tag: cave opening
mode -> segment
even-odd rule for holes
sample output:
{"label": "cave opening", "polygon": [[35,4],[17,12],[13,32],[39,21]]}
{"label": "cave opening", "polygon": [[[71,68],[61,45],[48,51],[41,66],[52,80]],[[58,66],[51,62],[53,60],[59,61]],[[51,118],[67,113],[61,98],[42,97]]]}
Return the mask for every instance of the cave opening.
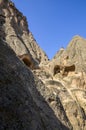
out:
{"label": "cave opening", "polygon": [[22,60],[25,64],[27,66],[30,68],[31,68],[31,62],[28,58],[24,57]]}
{"label": "cave opening", "polygon": [[54,75],[58,73],[60,73],[60,66],[58,65],[57,64],[54,68]]}

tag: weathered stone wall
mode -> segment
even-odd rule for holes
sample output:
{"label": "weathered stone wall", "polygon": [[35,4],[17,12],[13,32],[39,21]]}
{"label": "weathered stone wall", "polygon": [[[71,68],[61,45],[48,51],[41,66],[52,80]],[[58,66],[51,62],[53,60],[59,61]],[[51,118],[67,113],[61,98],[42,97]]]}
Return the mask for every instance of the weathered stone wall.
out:
{"label": "weathered stone wall", "polygon": [[2,1],[0,6],[2,7],[1,10],[4,14],[5,18],[6,16],[5,25],[5,30],[4,30],[6,35],[5,37],[7,42],[12,48],[16,53],[17,55],[21,55],[26,54],[28,53],[32,55],[33,60],[36,60],[34,61],[40,64],[41,63],[46,63],[44,62],[48,61],[48,57],[47,56],[43,51],[38,45],[36,42],[36,40],[34,39],[32,34],[28,28],[28,24],[25,16],[23,16],[23,14],[17,10],[14,4],[10,1],[5,3],[6,2]]}
{"label": "weathered stone wall", "polygon": [[78,36],[74,37],[66,49],[61,48],[54,58],[50,62],[44,52],[40,48],[37,44],[32,34],[28,28],[27,20],[26,19],[21,12],[18,11],[15,6],[11,1],[1,0],[0,3],[0,32],[0,130],[40,130],[86,130],[86,40]]}

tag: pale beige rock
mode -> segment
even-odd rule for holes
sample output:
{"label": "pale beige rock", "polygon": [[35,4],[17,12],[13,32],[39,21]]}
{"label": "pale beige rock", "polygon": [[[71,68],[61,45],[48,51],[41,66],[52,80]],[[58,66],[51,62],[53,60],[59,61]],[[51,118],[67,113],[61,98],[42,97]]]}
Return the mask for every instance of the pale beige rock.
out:
{"label": "pale beige rock", "polygon": [[[4,24],[5,28],[5,31],[4,29],[6,36],[6,40],[7,42],[12,48],[16,53],[17,55],[21,55],[29,53],[32,55],[33,60],[39,62],[40,65],[40,63],[43,64],[47,61],[48,61],[48,59],[47,55],[43,51],[38,45],[36,42],[36,41],[33,37],[32,33],[29,31],[27,21],[25,16],[23,16],[23,14],[16,9],[15,5],[11,2],[10,2],[3,8],[2,9],[3,13],[4,11],[4,16],[6,17],[5,26]],[[6,3],[1,2],[4,4]]]}
{"label": "pale beige rock", "polygon": [[[17,110],[20,115],[18,115],[18,123],[14,113],[12,118],[9,117],[7,113],[4,108],[0,114],[1,118],[0,119],[1,120],[0,129],[4,130],[6,124],[6,130],[12,130],[16,129],[17,130],[21,129],[22,130],[80,130],[86,130],[86,40],[79,36],[75,36],[70,42],[66,49],[62,48],[57,53],[52,60],[48,60],[48,58],[44,51],[39,47],[37,43],[32,34],[28,28],[26,17],[24,17],[22,13],[17,10],[14,4],[10,1],[5,4],[4,0],[0,1],[0,21],[2,24],[0,27],[0,42],[0,77],[0,84],[3,86],[4,90],[3,92],[0,85],[0,91],[2,95],[0,99],[0,103],[4,103],[0,107],[4,105],[8,106],[10,105],[6,104],[11,102],[7,100],[9,96],[5,95],[7,92],[11,96],[11,100],[14,100],[15,108],[12,102],[11,110]],[[17,98],[19,102],[15,101],[13,95],[8,91],[12,88],[6,88],[11,85],[13,87],[12,90],[14,92],[14,96]],[[24,127],[21,128],[21,118]],[[20,104],[20,100],[25,101],[21,103],[24,105]],[[8,79],[9,76],[9,80],[5,80],[6,77]],[[9,118],[9,122],[5,119]],[[11,118],[12,122],[13,125],[11,125]],[[1,75],[3,71],[4,75]],[[11,78],[12,82],[9,82]],[[16,107],[16,104],[20,106]],[[14,89],[17,85],[16,90]],[[27,98],[27,94],[28,96],[30,99]],[[10,84],[13,83],[13,86]],[[6,90],[4,87],[5,84]],[[4,97],[6,96],[6,100]],[[20,93],[20,95],[17,94]],[[21,94],[24,93],[24,95]],[[17,109],[20,108],[20,110]],[[11,115],[12,117],[12,112]],[[7,128],[8,125],[8,129]]]}

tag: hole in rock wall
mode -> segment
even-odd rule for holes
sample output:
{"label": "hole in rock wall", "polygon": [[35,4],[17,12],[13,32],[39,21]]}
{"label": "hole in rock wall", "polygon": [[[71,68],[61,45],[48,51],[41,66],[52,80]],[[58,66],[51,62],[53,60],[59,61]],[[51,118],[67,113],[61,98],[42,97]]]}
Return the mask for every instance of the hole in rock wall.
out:
{"label": "hole in rock wall", "polygon": [[27,58],[25,57],[21,60],[29,67],[31,67],[31,61]]}
{"label": "hole in rock wall", "polygon": [[70,65],[72,66],[65,66],[64,72],[68,72],[66,73],[70,72],[74,72],[75,70],[75,65]]}
{"label": "hole in rock wall", "polygon": [[24,55],[20,55],[19,58],[23,61],[25,65],[32,69],[33,69],[33,62],[31,58],[28,54],[22,54]]}
{"label": "hole in rock wall", "polygon": [[54,75],[58,73],[60,73],[60,66],[58,65],[57,64],[54,68]]}
{"label": "hole in rock wall", "polygon": [[65,76],[66,76],[70,73],[71,73],[75,72],[75,65],[66,66],[62,66],[56,65],[54,68],[54,75],[58,74],[59,73]]}

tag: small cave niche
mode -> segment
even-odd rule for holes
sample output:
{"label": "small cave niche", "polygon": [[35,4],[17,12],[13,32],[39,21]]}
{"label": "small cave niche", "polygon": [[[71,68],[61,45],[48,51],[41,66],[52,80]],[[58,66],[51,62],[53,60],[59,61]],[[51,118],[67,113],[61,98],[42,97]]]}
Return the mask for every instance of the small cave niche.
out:
{"label": "small cave niche", "polygon": [[23,58],[22,60],[29,68],[31,65],[31,63],[29,59],[27,58]]}
{"label": "small cave niche", "polygon": [[25,65],[32,69],[34,68],[32,68],[33,64],[30,57],[28,56],[30,55],[25,54],[18,57],[23,61]]}
{"label": "small cave niche", "polygon": [[67,73],[71,72],[75,72],[75,65],[70,65],[72,66],[65,66],[64,72],[68,72]]}
{"label": "small cave niche", "polygon": [[57,64],[54,68],[54,75],[58,74],[59,72],[60,74],[60,66],[58,65]]}
{"label": "small cave niche", "polygon": [[64,69],[63,75],[66,76],[70,75],[71,76],[75,71],[75,65],[70,65],[72,66],[65,66]]}
{"label": "small cave niche", "polygon": [[62,66],[56,65],[54,68],[54,73],[53,74],[55,75],[60,73],[61,75],[66,76],[69,74],[71,74],[75,72],[75,65],[73,64],[74,65],[66,66]]}

